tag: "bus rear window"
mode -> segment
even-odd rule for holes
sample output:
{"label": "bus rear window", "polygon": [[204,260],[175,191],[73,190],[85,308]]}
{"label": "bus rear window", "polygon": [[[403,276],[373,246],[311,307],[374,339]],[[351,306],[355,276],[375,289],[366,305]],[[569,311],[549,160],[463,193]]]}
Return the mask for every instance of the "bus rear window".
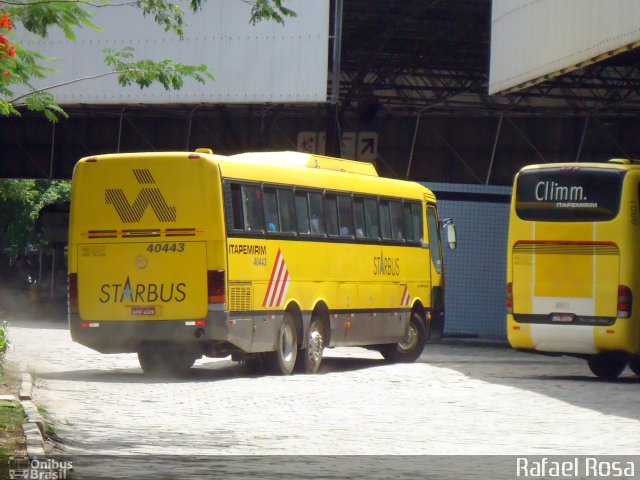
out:
{"label": "bus rear window", "polygon": [[540,221],[606,221],[616,217],[619,210],[622,185],[625,172],[621,170],[606,170],[593,168],[563,167],[524,171],[518,175],[515,193],[515,207],[517,215],[523,220]]}

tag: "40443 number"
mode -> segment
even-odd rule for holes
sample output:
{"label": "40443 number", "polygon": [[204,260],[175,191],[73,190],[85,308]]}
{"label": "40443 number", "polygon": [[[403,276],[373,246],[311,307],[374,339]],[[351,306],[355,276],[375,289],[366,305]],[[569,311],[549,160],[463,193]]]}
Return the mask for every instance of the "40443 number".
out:
{"label": "40443 number", "polygon": [[163,252],[172,253],[179,253],[185,251],[185,243],[152,243],[147,246],[146,251],[150,253],[165,253]]}

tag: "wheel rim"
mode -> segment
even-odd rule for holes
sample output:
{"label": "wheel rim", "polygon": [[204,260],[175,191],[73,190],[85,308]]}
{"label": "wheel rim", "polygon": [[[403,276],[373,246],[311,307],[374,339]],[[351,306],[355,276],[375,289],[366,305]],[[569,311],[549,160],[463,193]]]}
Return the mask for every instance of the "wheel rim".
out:
{"label": "wheel rim", "polygon": [[321,361],[324,344],[323,338],[321,332],[317,329],[310,331],[307,352],[309,362],[312,366],[316,366]]}
{"label": "wheel rim", "polygon": [[294,343],[294,333],[292,329],[289,325],[285,325],[282,330],[281,334],[280,351],[281,357],[284,363],[289,364],[292,360],[295,347]]}
{"label": "wheel rim", "polygon": [[410,351],[416,347],[418,340],[418,332],[415,326],[412,321],[409,327],[408,338],[408,342],[402,342],[398,343],[398,350],[403,353]]}

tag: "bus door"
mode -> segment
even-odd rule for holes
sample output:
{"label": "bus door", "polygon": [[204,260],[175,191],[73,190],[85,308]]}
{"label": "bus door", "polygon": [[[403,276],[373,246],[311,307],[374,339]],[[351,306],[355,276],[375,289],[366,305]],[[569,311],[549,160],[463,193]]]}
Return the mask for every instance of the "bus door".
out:
{"label": "bus door", "polygon": [[432,205],[427,205],[427,222],[429,251],[430,263],[429,267],[431,291],[430,305],[425,305],[430,311],[430,321],[428,327],[428,339],[440,339],[444,326],[444,288],[443,273],[442,250],[440,235],[439,222],[436,208]]}

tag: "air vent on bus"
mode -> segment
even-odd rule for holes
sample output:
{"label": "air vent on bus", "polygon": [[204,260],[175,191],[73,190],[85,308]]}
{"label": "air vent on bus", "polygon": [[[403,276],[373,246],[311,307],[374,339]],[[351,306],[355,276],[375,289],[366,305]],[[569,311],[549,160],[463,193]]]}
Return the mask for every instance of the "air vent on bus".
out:
{"label": "air vent on bus", "polygon": [[192,237],[204,232],[195,228],[169,228],[165,229],[159,228],[152,228],[150,229],[129,229],[120,231],[116,230],[91,230],[82,235],[90,239],[101,238],[116,238],[120,237],[125,238],[151,238],[164,236],[167,237]]}
{"label": "air vent on bus", "polygon": [[114,230],[91,230],[86,234],[90,239],[93,238],[117,238],[118,234],[118,231]]}
{"label": "air vent on bus", "polygon": [[619,248],[615,243],[609,242],[582,242],[538,241],[533,241],[529,242],[523,241],[518,241],[513,249],[513,253],[528,254],[546,254],[579,255],[619,255]]}
{"label": "air vent on bus", "polygon": [[241,285],[230,285],[229,292],[230,311],[250,311],[252,308],[252,288],[250,284],[245,284]]}
{"label": "air vent on bus", "polygon": [[135,229],[131,230],[122,230],[122,238],[133,237],[158,237],[161,235],[159,230],[155,229]]}

